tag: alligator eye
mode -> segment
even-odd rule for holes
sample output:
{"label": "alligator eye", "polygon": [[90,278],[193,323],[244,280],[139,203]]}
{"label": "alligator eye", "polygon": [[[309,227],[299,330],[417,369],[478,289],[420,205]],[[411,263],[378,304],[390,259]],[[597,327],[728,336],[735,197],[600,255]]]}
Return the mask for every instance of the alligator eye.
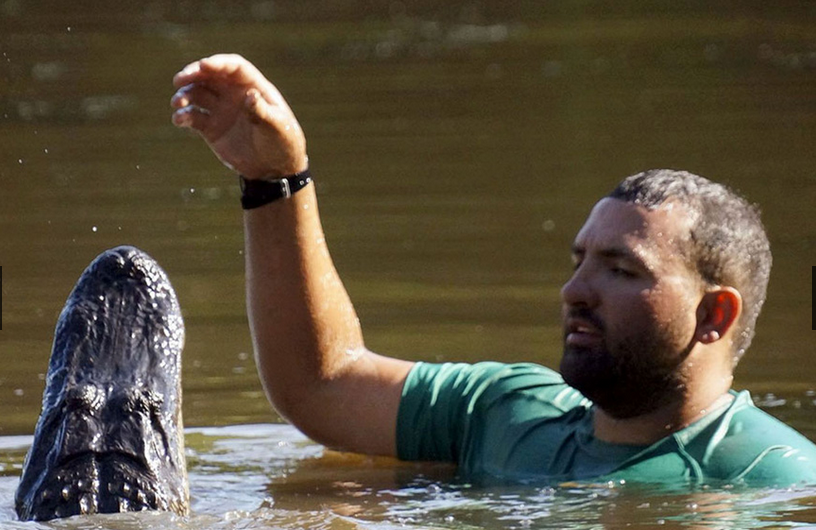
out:
{"label": "alligator eye", "polygon": [[145,393],[145,398],[149,404],[151,409],[159,411],[164,403],[164,397],[161,393],[150,390]]}
{"label": "alligator eye", "polygon": [[149,410],[149,404],[147,403],[143,392],[139,390],[130,390],[122,400],[122,410],[126,413],[141,413],[146,414]]}

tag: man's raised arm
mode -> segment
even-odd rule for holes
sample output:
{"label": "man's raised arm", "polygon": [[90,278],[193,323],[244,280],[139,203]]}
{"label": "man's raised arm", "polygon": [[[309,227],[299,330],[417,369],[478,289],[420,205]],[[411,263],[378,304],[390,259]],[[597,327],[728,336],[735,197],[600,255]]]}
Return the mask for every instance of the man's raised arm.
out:
{"label": "man's raised arm", "polygon": [[[256,361],[267,396],[281,414],[314,440],[336,448],[367,453],[395,455],[396,419],[402,384],[413,363],[376,355],[365,348],[358,318],[330,258],[319,218],[313,183],[290,196],[244,212],[247,303]],[[174,76],[173,124],[196,130],[223,163],[248,179],[279,178],[304,171],[308,164],[305,138],[299,123],[278,90],[249,62],[237,55],[216,55],[190,64]]]}

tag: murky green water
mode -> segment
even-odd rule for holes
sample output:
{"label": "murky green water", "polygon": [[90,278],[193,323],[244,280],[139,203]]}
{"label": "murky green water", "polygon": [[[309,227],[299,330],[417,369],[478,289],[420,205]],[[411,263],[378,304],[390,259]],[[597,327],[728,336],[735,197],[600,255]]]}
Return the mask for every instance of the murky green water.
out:
{"label": "murky green water", "polygon": [[[241,219],[235,182],[200,142],[168,124],[171,74],[189,61],[220,51],[238,51],[257,63],[289,98],[307,133],[329,245],[364,324],[368,345],[376,351],[415,360],[531,360],[554,366],[560,355],[558,289],[569,273],[568,245],[594,202],[623,176],[650,167],[684,168],[730,183],[762,206],[776,256],[770,294],[754,345],[737,371],[737,387],[751,389],[761,405],[816,440],[815,332],[811,331],[810,267],[816,262],[816,176],[816,10],[806,2],[745,3],[573,2],[431,2],[157,1],[108,5],[0,0],[0,264],[3,268],[0,391],[0,437],[30,434],[37,417],[55,318],[80,271],[103,249],[125,243],[141,247],[162,263],[178,291],[188,328],[184,367],[185,418],[191,427],[275,422],[255,374],[244,309]],[[110,520],[112,527],[324,527],[414,525],[453,527],[605,527],[670,524],[685,513],[700,526],[741,528],[815,519],[807,501],[787,501],[782,493],[693,492],[697,502],[624,488],[482,491],[407,465],[327,455],[286,431],[258,429],[265,451],[248,451],[243,437],[230,430],[193,438],[192,478],[198,497],[194,522],[152,518]],[[0,512],[7,522],[20,451],[1,449]]]}
{"label": "murky green water", "polygon": [[[526,486],[488,486],[457,481],[452,468],[444,465],[412,464],[327,451],[309,441],[289,426],[268,424],[190,430],[187,434],[193,515],[185,519],[169,514],[149,513],[80,517],[45,524],[16,522],[10,506],[0,505],[0,527],[11,529],[122,530],[141,529],[247,529],[264,528],[371,529],[420,528],[469,529],[483,528],[540,529],[693,528],[771,528],[816,526],[816,488],[788,490],[699,489],[681,492],[639,488],[626,483],[566,484],[557,488]],[[15,448],[28,439],[7,440],[0,447],[6,456],[0,459],[1,475],[11,475],[21,466],[23,451]],[[0,477],[0,495],[11,496],[15,479]]]}

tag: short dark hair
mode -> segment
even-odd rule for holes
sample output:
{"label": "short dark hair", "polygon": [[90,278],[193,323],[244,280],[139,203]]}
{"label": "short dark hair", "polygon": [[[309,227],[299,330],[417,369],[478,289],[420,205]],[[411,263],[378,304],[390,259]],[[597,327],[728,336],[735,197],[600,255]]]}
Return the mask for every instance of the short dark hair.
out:
{"label": "short dark hair", "polygon": [[684,250],[704,282],[713,285],[731,286],[740,292],[743,302],[743,312],[736,324],[737,335],[733,347],[735,365],[749,347],[754,335],[757,318],[765,301],[772,260],[769,241],[761,221],[759,209],[725,186],[689,172],[664,169],[655,169],[633,175],[623,180],[608,196],[653,209],[667,201],[678,200],[692,218],[692,226]]}

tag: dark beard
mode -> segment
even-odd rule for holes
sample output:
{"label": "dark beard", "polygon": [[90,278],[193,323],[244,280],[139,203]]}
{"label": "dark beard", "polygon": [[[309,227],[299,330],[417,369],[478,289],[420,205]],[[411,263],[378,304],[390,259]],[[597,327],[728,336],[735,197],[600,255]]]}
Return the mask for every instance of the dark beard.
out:
{"label": "dark beard", "polygon": [[580,392],[611,416],[618,419],[630,418],[651,412],[677,399],[682,395],[685,385],[678,367],[690,352],[690,345],[678,355],[666,357],[665,353],[668,348],[676,347],[652,333],[647,336],[641,336],[636,340],[630,338],[610,348],[606,340],[597,348],[580,348],[565,346],[559,369],[565,382]]}

